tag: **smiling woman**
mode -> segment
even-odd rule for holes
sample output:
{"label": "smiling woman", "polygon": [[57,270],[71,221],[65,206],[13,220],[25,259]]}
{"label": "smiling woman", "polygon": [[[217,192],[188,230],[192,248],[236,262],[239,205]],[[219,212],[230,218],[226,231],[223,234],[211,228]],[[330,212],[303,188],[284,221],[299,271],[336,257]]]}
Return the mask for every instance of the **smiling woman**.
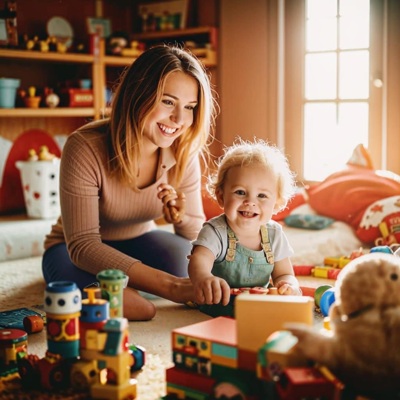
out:
{"label": "smiling woman", "polygon": [[[115,93],[110,118],[88,124],[70,135],[63,149],[60,177],[61,217],[46,240],[43,261],[43,273],[47,282],[58,280],[73,280],[82,289],[93,282],[98,272],[111,268],[119,269],[128,276],[128,286],[124,292],[124,316],[132,320],[150,320],[155,314],[155,305],[139,295],[138,290],[148,292],[179,303],[194,300],[193,286],[187,276],[187,256],[190,252],[190,240],[195,239],[205,219],[201,199],[201,173],[199,155],[206,150],[216,110],[209,79],[201,63],[189,53],[177,47],[157,46],[143,53],[125,72]],[[174,233],[157,230],[153,221],[162,217],[174,226]]]}

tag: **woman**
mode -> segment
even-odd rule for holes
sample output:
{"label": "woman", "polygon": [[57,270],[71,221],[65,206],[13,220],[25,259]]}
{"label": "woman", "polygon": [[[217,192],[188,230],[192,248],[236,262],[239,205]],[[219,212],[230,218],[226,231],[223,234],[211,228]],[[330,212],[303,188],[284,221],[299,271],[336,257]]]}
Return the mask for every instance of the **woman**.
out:
{"label": "woman", "polygon": [[[201,174],[199,154],[206,149],[215,115],[215,106],[209,79],[199,61],[187,52],[177,47],[158,46],[145,51],[124,73],[115,94],[110,118],[85,125],[69,136],[62,153],[60,176],[60,192],[61,216],[46,239],[43,261],[43,273],[46,281],[69,280],[76,282],[81,289],[95,281],[97,273],[103,270],[113,268],[123,271],[128,279],[128,286],[124,291],[124,316],[130,320],[148,320],[155,316],[155,306],[139,294],[138,289],[182,304],[194,299],[193,286],[187,278],[187,257],[191,248],[190,240],[195,239],[204,221],[201,197]],[[175,233],[157,230],[153,221],[162,216],[174,226]]]}

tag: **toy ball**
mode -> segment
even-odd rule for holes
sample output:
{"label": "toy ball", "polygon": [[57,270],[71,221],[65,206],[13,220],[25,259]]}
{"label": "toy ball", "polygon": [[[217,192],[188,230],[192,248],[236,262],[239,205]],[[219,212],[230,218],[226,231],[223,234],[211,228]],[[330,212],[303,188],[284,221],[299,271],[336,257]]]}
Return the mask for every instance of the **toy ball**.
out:
{"label": "toy ball", "polygon": [[380,252],[381,253],[393,254],[393,253],[392,249],[388,246],[377,246],[370,249],[370,253]]}
{"label": "toy ball", "polygon": [[325,291],[332,288],[332,285],[322,285],[318,287],[317,287],[314,294],[314,298],[316,307],[320,308],[320,304],[321,298]]}
{"label": "toy ball", "polygon": [[332,288],[326,290],[322,295],[320,301],[320,309],[322,313],[325,317],[329,315],[329,310],[331,306],[335,301],[335,290],[332,286]]}

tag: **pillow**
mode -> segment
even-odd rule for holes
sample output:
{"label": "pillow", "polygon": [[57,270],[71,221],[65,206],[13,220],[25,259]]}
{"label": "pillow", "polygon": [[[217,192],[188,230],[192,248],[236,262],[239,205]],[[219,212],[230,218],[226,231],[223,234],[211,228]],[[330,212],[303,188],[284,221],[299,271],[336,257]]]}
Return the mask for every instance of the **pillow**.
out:
{"label": "pillow", "polygon": [[292,214],[283,219],[287,226],[298,228],[317,230],[323,229],[327,227],[332,224],[334,220],[330,218],[318,215],[304,214]]}
{"label": "pillow", "polygon": [[368,207],[363,216],[359,226],[356,232],[357,237],[364,242],[370,244],[378,246],[383,245],[390,245],[396,243],[400,243],[400,193],[399,195],[390,197],[376,201]]}
{"label": "pillow", "polygon": [[350,167],[343,171],[332,174],[321,183],[310,187],[307,191],[309,198],[309,204],[317,213],[349,224],[355,229],[357,229],[365,211],[372,203],[382,199],[400,194],[400,181],[391,177],[382,176],[373,170],[357,167]]}
{"label": "pillow", "polygon": [[214,217],[219,216],[223,211],[216,201],[210,196],[205,188],[202,191],[202,195],[203,209],[207,220]]}
{"label": "pillow", "polygon": [[293,212],[293,210],[302,205],[305,204],[306,200],[305,192],[302,190],[298,192],[289,200],[289,201],[285,209],[282,210],[276,214],[272,216],[272,219],[276,221],[280,221],[282,220]]}

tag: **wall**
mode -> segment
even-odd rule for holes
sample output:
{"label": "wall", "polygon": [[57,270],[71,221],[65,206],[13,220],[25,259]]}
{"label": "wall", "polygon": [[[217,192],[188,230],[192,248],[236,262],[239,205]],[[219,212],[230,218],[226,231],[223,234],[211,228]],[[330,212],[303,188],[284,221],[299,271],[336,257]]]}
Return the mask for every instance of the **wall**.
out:
{"label": "wall", "polygon": [[276,58],[270,56],[276,51],[273,45],[275,36],[274,27],[267,24],[274,11],[273,6],[276,1],[262,0],[220,0],[220,24],[219,29],[220,35],[218,79],[218,90],[220,97],[221,114],[218,121],[219,137],[223,144],[230,144],[237,134],[250,141],[255,136],[264,138],[276,143],[276,106],[272,98],[277,83],[270,79],[271,74],[275,69]]}

